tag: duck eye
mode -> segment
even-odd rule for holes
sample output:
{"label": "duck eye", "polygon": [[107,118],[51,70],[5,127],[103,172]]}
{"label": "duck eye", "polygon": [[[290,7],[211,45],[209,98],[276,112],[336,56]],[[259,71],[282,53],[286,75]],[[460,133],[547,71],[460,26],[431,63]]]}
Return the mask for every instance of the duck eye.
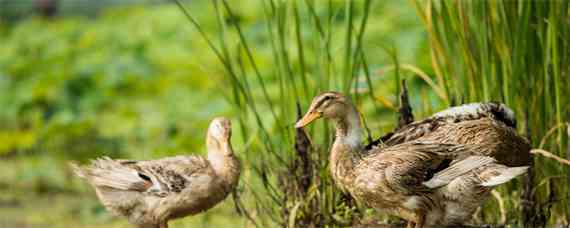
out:
{"label": "duck eye", "polygon": [[328,100],[332,99],[332,96],[325,96],[324,99],[325,101]]}

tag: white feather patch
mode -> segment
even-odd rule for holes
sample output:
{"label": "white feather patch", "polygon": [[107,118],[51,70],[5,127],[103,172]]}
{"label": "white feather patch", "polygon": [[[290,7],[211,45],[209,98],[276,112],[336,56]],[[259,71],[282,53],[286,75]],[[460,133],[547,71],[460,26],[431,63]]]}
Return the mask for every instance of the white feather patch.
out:
{"label": "white feather patch", "polygon": [[348,145],[351,147],[358,147],[361,143],[361,138],[362,132],[358,129],[354,129],[352,130],[347,135],[347,136],[342,138],[343,142],[343,144]]}
{"label": "white feather patch", "polygon": [[403,206],[411,210],[415,210],[419,208],[420,208],[421,201],[419,197],[417,196],[410,196],[403,204]]}
{"label": "white feather patch", "polygon": [[518,176],[526,172],[528,168],[528,166],[525,166],[521,167],[517,167],[509,168],[505,170],[502,170],[500,175],[492,177],[487,181],[481,184],[481,186],[487,186],[485,187],[496,186],[505,183]]}
{"label": "white feather patch", "polygon": [[449,183],[454,179],[474,169],[482,166],[496,161],[494,158],[486,156],[471,156],[437,173],[429,180],[423,183],[423,185],[432,188],[436,188],[444,185]]}
{"label": "white feather patch", "polygon": [[476,114],[478,113],[480,109],[481,103],[469,103],[471,104],[467,104],[459,106],[452,107],[436,113],[432,116],[437,117],[451,117],[459,115],[472,114]]}
{"label": "white feather patch", "polygon": [[[348,131],[346,136],[339,138],[343,141],[341,141],[342,144],[350,146],[352,148],[356,148],[360,146],[362,141],[362,131],[360,123],[360,118],[352,117],[354,118],[348,118],[349,124],[349,131]],[[359,114],[354,114],[357,115]]]}

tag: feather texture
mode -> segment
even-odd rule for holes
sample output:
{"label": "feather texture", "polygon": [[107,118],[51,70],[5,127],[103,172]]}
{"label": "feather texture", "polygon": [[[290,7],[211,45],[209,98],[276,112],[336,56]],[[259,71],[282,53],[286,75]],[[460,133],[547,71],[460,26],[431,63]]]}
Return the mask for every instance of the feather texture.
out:
{"label": "feather texture", "polygon": [[430,188],[435,188],[440,187],[447,184],[453,180],[459,177],[476,168],[495,162],[495,159],[485,156],[472,156],[460,161],[449,167],[435,174],[432,178],[427,181],[423,182],[423,186],[424,185]]}

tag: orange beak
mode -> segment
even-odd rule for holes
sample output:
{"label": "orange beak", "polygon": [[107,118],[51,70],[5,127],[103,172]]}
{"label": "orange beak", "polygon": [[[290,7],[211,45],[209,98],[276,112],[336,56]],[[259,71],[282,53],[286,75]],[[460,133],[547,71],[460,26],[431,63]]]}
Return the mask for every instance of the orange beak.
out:
{"label": "orange beak", "polygon": [[315,120],[318,119],[322,117],[322,113],[313,111],[310,111],[304,115],[295,125],[296,128],[301,128],[309,124]]}

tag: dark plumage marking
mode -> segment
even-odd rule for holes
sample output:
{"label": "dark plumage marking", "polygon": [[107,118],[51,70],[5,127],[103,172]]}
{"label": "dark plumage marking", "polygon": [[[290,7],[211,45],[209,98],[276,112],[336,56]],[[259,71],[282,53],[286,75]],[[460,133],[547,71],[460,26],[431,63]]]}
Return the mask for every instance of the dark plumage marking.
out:
{"label": "dark plumage marking", "polygon": [[183,177],[177,173],[171,170],[167,170],[166,173],[166,175],[170,177],[169,179],[170,179],[169,189],[173,192],[179,193],[180,192],[184,189],[186,185],[186,181],[184,177]]}
{"label": "dark plumage marking", "polygon": [[160,178],[159,177],[159,182],[161,182],[161,185],[167,188],[171,192],[179,193],[180,192],[186,187],[186,179],[178,173],[172,170],[163,168],[164,167],[157,166],[151,168],[153,172],[154,172],[156,176],[162,177],[166,180],[160,180]]}
{"label": "dark plumage marking", "polygon": [[516,129],[516,119],[511,119],[508,114],[506,109],[501,103],[497,102],[488,102],[481,105],[483,111],[491,114],[493,119],[503,123],[508,126]]}
{"label": "dark plumage marking", "polygon": [[378,139],[375,140],[371,142],[364,147],[366,152],[367,151],[368,151],[375,147],[391,138],[394,134],[394,132],[390,132],[386,134]]}
{"label": "dark plumage marking", "polygon": [[144,180],[150,182],[152,182],[150,177],[146,175],[139,172],[138,171],[138,176]]}
{"label": "dark plumage marking", "polygon": [[516,120],[512,119],[509,119],[507,115],[503,110],[499,109],[500,110],[493,110],[492,113],[494,115],[495,119],[506,124],[508,126],[516,129]]}
{"label": "dark plumage marking", "polygon": [[331,92],[328,92],[332,94],[330,94],[326,93],[328,94],[318,99],[316,103],[315,107],[319,107],[326,103],[328,101],[332,99],[333,99],[336,94],[335,94]]}
{"label": "dark plumage marking", "polygon": [[437,173],[449,167],[452,161],[452,159],[445,159],[434,169],[430,170],[426,173],[425,180],[429,180]]}

